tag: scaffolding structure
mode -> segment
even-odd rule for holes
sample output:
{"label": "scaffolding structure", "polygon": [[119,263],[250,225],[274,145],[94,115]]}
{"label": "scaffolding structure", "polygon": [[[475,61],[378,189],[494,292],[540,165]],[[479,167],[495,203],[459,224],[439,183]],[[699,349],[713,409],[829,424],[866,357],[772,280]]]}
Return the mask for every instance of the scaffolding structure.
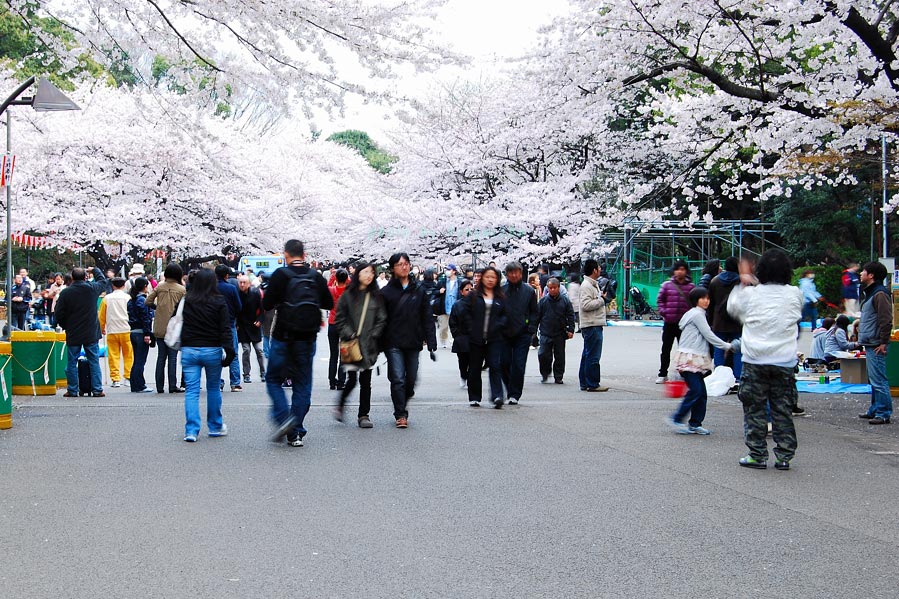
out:
{"label": "scaffolding structure", "polygon": [[633,312],[632,299],[628,290],[636,286],[653,307],[659,287],[669,277],[672,263],[676,260],[685,260],[696,277],[708,260],[732,256],[756,258],[769,248],[783,248],[771,240],[778,237],[772,224],[759,220],[721,220],[712,222],[698,221],[688,226],[676,221],[652,221],[628,220],[620,229],[604,232],[597,244],[612,249],[604,253],[606,270],[624,284],[619,286],[618,298],[619,312],[623,318],[629,319]]}

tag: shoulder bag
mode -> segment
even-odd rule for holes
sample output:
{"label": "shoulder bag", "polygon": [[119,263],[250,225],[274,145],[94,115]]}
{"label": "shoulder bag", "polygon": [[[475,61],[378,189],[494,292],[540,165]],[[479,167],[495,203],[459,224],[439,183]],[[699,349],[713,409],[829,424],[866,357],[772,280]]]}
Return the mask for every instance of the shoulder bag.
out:
{"label": "shoulder bag", "polygon": [[166,331],[164,338],[167,347],[176,350],[180,350],[181,344],[181,337],[183,322],[183,311],[185,298],[182,298],[176,308],[176,311],[167,324]]}
{"label": "shoulder bag", "polygon": [[371,292],[367,292],[365,298],[356,336],[352,339],[339,342],[339,349],[341,362],[345,364],[351,364],[359,362],[363,360],[359,338],[362,332],[363,326],[367,312]]}

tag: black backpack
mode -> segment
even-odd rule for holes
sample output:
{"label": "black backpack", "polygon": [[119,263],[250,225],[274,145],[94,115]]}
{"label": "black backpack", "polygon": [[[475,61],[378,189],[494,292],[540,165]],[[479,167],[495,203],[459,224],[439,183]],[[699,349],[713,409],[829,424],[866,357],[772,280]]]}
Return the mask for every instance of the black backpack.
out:
{"label": "black backpack", "polygon": [[604,302],[607,304],[611,303],[612,301],[616,299],[617,291],[617,281],[613,279],[606,279],[606,283],[601,290],[601,294]]}
{"label": "black backpack", "polygon": [[311,270],[304,274],[297,274],[292,272],[286,288],[285,301],[278,306],[275,317],[273,328],[277,327],[278,333],[295,334],[302,334],[317,333],[322,322],[317,275],[315,271]]}

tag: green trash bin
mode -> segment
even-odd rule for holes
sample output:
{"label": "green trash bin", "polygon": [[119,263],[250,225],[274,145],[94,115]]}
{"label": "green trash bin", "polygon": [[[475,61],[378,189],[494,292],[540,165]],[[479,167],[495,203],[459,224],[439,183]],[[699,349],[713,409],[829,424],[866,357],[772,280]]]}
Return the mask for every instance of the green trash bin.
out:
{"label": "green trash bin", "polygon": [[56,362],[53,350],[56,342],[56,331],[13,331],[11,335],[12,355],[12,395],[55,395],[57,390],[56,381]]}
{"label": "green trash bin", "polygon": [[8,429],[12,427],[12,383],[11,379],[12,365],[12,347],[10,342],[0,342],[0,429]]}
{"label": "green trash bin", "polygon": [[66,332],[56,332],[56,339],[53,351],[56,364],[56,385],[57,389],[67,389],[66,369],[68,365],[68,352],[66,342]]}

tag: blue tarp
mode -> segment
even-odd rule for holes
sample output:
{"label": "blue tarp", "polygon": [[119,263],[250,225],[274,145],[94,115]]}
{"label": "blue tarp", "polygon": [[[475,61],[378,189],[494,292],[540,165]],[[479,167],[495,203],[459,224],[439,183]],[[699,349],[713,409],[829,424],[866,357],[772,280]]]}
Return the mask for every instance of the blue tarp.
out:
{"label": "blue tarp", "polygon": [[871,387],[869,384],[852,384],[835,381],[826,384],[810,381],[797,381],[797,390],[801,393],[830,394],[871,394]]}

